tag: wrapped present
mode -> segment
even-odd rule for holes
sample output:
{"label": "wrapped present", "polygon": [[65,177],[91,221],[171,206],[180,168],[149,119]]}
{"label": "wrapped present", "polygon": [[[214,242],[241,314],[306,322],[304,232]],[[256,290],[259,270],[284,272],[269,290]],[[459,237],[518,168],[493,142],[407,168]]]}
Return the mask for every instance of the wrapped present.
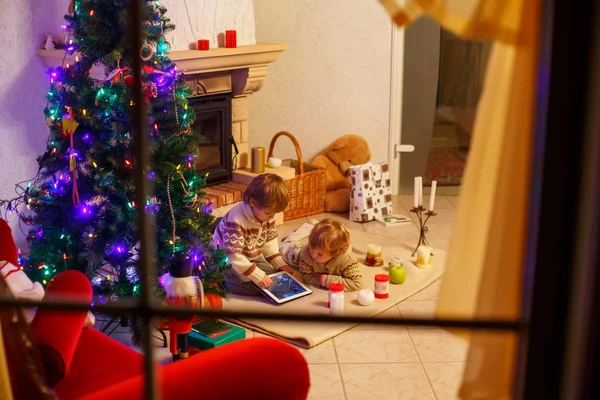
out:
{"label": "wrapped present", "polygon": [[392,207],[391,186],[389,164],[386,162],[382,163],[369,163],[350,167],[349,172],[349,177],[351,185],[350,204],[350,220],[362,222],[371,221],[375,219],[380,219],[392,213]]}

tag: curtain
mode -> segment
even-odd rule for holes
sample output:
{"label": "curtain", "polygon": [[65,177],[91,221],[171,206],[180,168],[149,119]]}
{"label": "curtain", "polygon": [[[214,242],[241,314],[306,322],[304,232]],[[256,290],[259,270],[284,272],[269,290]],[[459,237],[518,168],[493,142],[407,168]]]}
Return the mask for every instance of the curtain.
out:
{"label": "curtain", "polygon": [[2,327],[0,324],[0,399],[10,400],[14,399],[12,394],[10,376],[8,368],[6,353],[4,349],[4,342],[2,332]]}
{"label": "curtain", "polygon": [[[523,283],[529,190],[535,105],[538,34],[540,27],[540,0],[379,0],[399,27],[407,24],[424,14],[431,16],[450,32],[471,38],[495,40],[489,62],[475,121],[470,151],[463,179],[462,187],[444,275],[438,299],[436,315],[440,317],[475,318],[519,318]],[[471,333],[469,351],[460,394],[461,399],[511,399],[516,361],[517,337],[514,333]]]}

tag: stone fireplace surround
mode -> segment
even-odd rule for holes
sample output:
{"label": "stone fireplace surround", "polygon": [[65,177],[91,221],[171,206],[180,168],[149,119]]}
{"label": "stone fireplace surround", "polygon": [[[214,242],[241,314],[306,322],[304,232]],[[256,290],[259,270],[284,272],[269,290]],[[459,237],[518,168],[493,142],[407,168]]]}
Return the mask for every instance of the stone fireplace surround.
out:
{"label": "stone fireplace surround", "polygon": [[[215,48],[207,51],[189,50],[182,50],[172,51],[167,54],[176,65],[179,71],[185,71],[185,80],[194,92],[193,97],[225,93],[232,93],[232,103],[231,108],[232,134],[239,151],[236,168],[245,168],[249,166],[248,129],[248,101],[251,94],[261,89],[267,73],[268,65],[278,59],[281,53],[288,47],[284,44],[266,43],[258,43],[253,45],[241,46],[234,48]],[[75,56],[65,57],[64,50],[38,50],[38,54],[43,60],[45,66],[49,68],[57,67],[62,65],[63,59],[67,63],[73,63]],[[92,78],[104,80],[105,76],[102,67],[95,67],[91,74]]]}

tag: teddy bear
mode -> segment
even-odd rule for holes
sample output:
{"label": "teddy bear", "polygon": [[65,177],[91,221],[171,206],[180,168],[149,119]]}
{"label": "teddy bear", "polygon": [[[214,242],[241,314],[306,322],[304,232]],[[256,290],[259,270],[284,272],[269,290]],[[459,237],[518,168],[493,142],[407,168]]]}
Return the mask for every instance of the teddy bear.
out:
{"label": "teddy bear", "polygon": [[350,184],[347,178],[347,173],[350,167],[354,165],[360,165],[369,162],[371,154],[368,144],[365,139],[360,136],[351,134],[342,136],[329,145],[327,149],[312,160],[311,164],[326,170],[326,175],[325,179],[326,187],[325,211],[330,212],[348,212],[350,204]]}

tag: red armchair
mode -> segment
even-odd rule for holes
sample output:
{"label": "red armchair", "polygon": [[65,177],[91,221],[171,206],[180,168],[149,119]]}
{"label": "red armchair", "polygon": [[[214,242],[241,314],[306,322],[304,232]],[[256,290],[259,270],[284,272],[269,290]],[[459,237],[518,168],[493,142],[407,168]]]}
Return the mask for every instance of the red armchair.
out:
{"label": "red armchair", "polygon": [[[291,346],[278,340],[265,338],[245,340],[206,351],[192,357],[163,366],[156,365],[157,386],[162,399],[182,400],[195,398],[204,399],[306,399],[309,387],[309,376],[306,361],[300,352]],[[37,346],[49,384],[61,400],[78,399],[93,400],[144,399],[143,355],[92,328],[83,329],[86,312],[58,312],[39,309],[31,325],[33,341]],[[66,271],[57,275],[47,287],[45,298],[67,298],[90,302],[92,295],[91,284],[86,276],[76,271]],[[23,385],[23,380],[11,373],[13,391],[20,394],[19,385]],[[6,244],[0,241],[0,248]]]}

